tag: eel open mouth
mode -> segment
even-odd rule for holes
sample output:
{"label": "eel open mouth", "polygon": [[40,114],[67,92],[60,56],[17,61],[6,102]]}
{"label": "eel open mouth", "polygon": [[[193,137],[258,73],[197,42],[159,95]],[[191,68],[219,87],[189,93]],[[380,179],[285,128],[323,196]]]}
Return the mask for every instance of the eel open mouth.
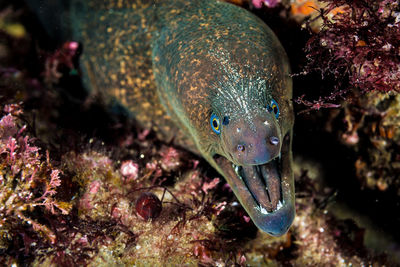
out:
{"label": "eel open mouth", "polygon": [[253,197],[253,198],[260,208],[260,212],[267,214],[275,211],[282,207],[282,203],[280,183],[280,158],[276,158],[265,164],[261,165],[237,166],[232,164],[236,174],[238,178],[242,180]]}
{"label": "eel open mouth", "polygon": [[292,162],[290,150],[290,136],[288,133],[283,140],[281,152],[277,157],[264,164],[258,165],[249,165],[237,166],[224,157],[219,155],[214,155],[214,160],[223,173],[229,184],[243,206],[256,225],[264,231],[274,236],[279,236],[285,234],[292,223],[295,214],[294,197],[294,185],[292,169]]}

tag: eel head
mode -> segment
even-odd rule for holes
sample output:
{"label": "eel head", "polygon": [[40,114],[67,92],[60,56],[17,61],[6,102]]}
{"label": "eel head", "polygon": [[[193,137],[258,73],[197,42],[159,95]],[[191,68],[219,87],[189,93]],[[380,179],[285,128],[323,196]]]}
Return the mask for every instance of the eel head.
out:
{"label": "eel head", "polygon": [[[209,160],[214,167],[224,176],[241,203],[258,228],[274,236],[280,236],[287,232],[293,221],[295,215],[294,194],[294,185],[292,169],[291,141],[292,135],[290,130],[283,133],[284,129],[280,127],[276,109],[269,108],[263,109],[259,107],[258,111],[252,111],[250,116],[244,112],[242,116],[231,117],[224,115],[221,123],[212,125],[211,120],[211,127],[219,126],[218,150]],[[274,99],[275,106],[279,104]]]}

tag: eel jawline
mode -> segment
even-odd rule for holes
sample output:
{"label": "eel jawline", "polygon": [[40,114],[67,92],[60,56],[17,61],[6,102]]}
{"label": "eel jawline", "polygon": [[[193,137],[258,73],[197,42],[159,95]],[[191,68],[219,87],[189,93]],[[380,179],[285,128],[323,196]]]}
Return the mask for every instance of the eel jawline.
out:
{"label": "eel jawline", "polygon": [[284,137],[280,156],[263,165],[253,165],[237,166],[222,156],[216,155],[214,159],[219,168],[222,172],[244,208],[257,226],[264,231],[274,236],[279,236],[285,234],[292,223],[295,214],[294,197],[294,184],[292,170],[292,162],[290,150],[290,133]]}

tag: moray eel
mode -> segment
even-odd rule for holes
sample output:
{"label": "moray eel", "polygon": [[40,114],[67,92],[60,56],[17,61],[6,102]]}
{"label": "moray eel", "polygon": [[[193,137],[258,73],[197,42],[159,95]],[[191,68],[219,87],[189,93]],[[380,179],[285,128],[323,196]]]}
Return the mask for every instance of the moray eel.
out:
{"label": "moray eel", "polygon": [[93,91],[115,99],[129,110],[136,120],[144,127],[153,129],[163,141],[171,141],[202,156],[225,178],[242,205],[258,228],[273,236],[280,236],[287,232],[295,216],[295,204],[291,144],[294,118],[292,103],[292,84],[288,60],[284,50],[274,33],[258,18],[243,8],[222,1],[208,0],[127,1],[123,0],[91,1],[58,1],[58,10],[69,10],[58,13],[43,0],[30,0],[41,7],[39,12],[47,23],[53,20],[52,27],[47,27],[50,33],[81,42],[83,49],[81,65],[85,85]]}

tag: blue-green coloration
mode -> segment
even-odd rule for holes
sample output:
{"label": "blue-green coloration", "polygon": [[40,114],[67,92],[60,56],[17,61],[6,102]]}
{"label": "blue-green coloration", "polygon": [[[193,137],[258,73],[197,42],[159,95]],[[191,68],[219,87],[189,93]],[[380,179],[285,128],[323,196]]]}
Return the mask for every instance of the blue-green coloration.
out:
{"label": "blue-green coloration", "polygon": [[213,113],[210,118],[210,122],[212,130],[217,134],[219,135],[220,133],[220,124],[219,117],[215,114]]}
{"label": "blue-green coloration", "polygon": [[269,112],[273,112],[275,114],[275,118],[278,119],[279,117],[280,112],[279,111],[279,106],[277,102],[273,99],[271,99],[271,103],[269,104],[267,108]]}
{"label": "blue-green coloration", "polygon": [[221,1],[211,0],[119,1],[115,0],[99,1],[72,1],[68,7],[70,27],[63,27],[66,36],[82,43],[83,51],[81,62],[85,84],[94,91],[113,97],[130,110],[133,116],[145,127],[154,129],[162,140],[170,141],[174,137],[174,142],[204,157],[227,181],[241,203],[257,226],[269,234],[278,236],[284,234],[292,223],[295,213],[291,147],[293,120],[292,86],[286,54],[273,32],[258,18],[242,8]]}

